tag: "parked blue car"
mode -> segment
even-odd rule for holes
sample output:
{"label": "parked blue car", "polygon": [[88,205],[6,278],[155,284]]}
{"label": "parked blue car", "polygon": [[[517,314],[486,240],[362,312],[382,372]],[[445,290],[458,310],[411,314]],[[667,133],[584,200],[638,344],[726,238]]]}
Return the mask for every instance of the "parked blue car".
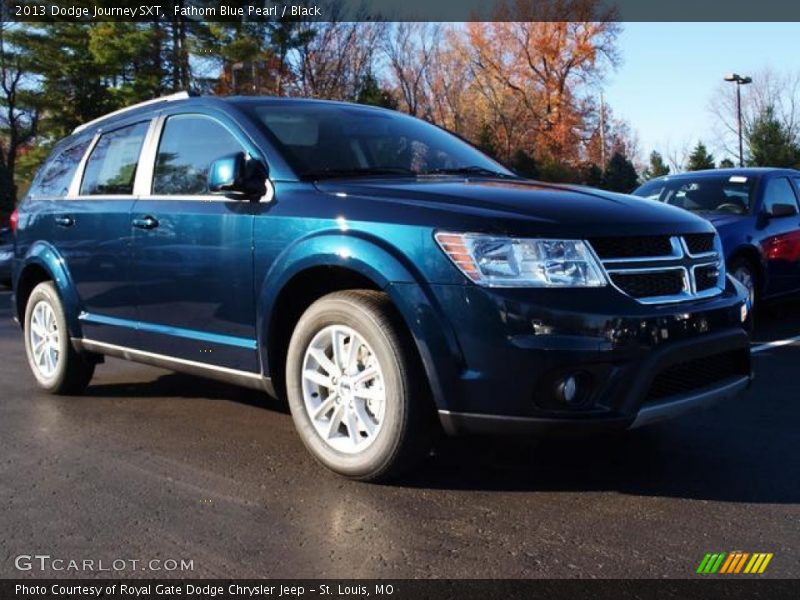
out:
{"label": "parked blue car", "polygon": [[55,147],[15,215],[14,295],[30,368],[39,386],[52,393],[78,393],[89,384],[96,365],[110,355],[258,388],[287,398],[297,430],[310,452],[329,469],[353,478],[375,480],[394,476],[428,454],[436,431],[452,433],[536,433],[553,430],[588,431],[636,427],[735,396],[751,382],[746,289],[725,274],[719,238],[709,222],[671,206],[583,188],[545,184],[519,178],[465,142],[435,126],[394,111],[335,102],[271,98],[190,98],[181,94],[135,107],[82,126]]}
{"label": "parked blue car", "polygon": [[800,292],[800,171],[789,169],[765,168],[740,168],[690,172],[653,179],[637,189],[635,195],[659,201],[688,210],[713,222],[721,237],[728,271],[749,290],[753,304],[757,298],[772,298]]}

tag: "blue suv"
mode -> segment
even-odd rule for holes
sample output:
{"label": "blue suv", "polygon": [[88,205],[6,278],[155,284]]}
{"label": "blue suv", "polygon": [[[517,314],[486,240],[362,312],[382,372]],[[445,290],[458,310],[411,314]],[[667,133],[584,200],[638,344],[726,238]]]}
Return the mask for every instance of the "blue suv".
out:
{"label": "blue suv", "polygon": [[13,280],[17,318],[22,325],[28,361],[39,386],[52,393],[79,393],[106,354],[253,387],[287,399],[299,434],[311,453],[328,468],[355,479],[376,480],[393,477],[429,452],[436,433],[535,433],[554,430],[592,431],[635,427],[733,396],[748,385],[751,379],[746,289],[726,276],[719,238],[709,223],[680,209],[631,197],[523,180],[445,130],[396,112],[344,103],[276,98],[200,98],[179,94],[126,109],[79,127],[53,150],[12,219],[16,235]]}

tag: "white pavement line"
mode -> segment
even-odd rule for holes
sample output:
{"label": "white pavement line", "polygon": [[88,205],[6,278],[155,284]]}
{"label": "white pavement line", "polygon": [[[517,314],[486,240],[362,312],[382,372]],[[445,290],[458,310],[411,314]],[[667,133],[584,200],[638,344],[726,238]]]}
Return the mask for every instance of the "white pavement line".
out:
{"label": "white pavement line", "polygon": [[767,350],[780,347],[794,345],[800,343],[800,336],[795,336],[795,337],[778,340],[758,345],[751,348],[751,353],[758,353]]}

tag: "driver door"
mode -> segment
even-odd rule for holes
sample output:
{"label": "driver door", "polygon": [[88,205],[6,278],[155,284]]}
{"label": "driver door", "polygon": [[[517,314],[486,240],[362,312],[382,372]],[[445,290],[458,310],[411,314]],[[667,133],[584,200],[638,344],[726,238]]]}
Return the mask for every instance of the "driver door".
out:
{"label": "driver door", "polygon": [[233,124],[207,114],[176,114],[161,118],[160,132],[149,162],[153,172],[149,193],[140,197],[133,208],[133,251],[139,306],[139,339],[143,351],[243,371],[258,372],[256,346],[253,271],[253,225],[259,204],[208,194],[207,179],[210,163],[223,156],[248,150]]}
{"label": "driver door", "polygon": [[762,202],[759,218],[763,224],[761,235],[761,244],[767,264],[768,287],[766,291],[768,295],[785,293],[800,289],[800,210],[795,190],[788,177],[778,176],[767,179],[763,184]]}

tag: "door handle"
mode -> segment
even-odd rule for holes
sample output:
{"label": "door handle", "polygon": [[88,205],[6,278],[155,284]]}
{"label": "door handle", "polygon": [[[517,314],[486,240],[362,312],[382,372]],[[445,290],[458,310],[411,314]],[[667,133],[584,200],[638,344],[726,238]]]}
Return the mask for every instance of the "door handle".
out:
{"label": "door handle", "polygon": [[159,221],[155,218],[151,216],[147,216],[142,218],[135,218],[132,222],[133,226],[141,229],[150,230],[159,227]]}
{"label": "door handle", "polygon": [[58,226],[63,227],[70,227],[75,224],[75,220],[72,216],[66,215],[62,215],[55,218],[55,222]]}

